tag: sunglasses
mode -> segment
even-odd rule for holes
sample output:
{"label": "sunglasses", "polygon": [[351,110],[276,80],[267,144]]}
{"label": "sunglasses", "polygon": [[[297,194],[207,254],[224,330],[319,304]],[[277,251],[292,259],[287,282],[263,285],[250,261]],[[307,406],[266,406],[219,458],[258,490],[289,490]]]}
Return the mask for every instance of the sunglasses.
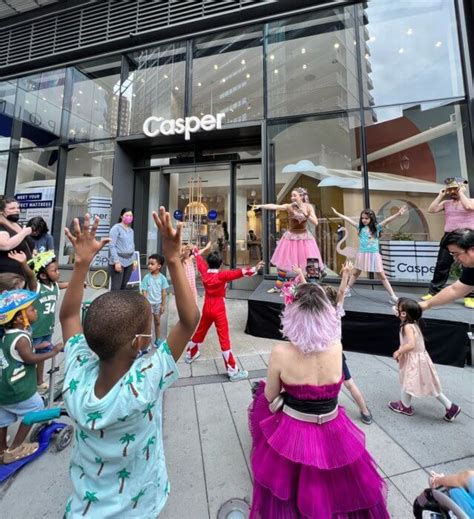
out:
{"label": "sunglasses", "polygon": [[444,181],[445,184],[449,184],[455,182],[459,184],[467,184],[468,182],[464,178],[460,177],[448,177],[450,178],[446,178]]}

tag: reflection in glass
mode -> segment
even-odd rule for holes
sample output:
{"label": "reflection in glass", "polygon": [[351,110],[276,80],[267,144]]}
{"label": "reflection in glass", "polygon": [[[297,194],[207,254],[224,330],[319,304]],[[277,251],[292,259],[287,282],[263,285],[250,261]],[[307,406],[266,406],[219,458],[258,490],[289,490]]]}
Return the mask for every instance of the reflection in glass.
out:
{"label": "reflection in glass", "polygon": [[0,195],[4,194],[7,171],[9,153],[3,153],[1,154],[0,155]]}
{"label": "reflection in glass", "polygon": [[[357,107],[359,95],[353,12],[353,8],[335,8],[309,14],[301,15],[275,22],[269,24],[269,39],[267,59],[268,97],[269,115],[278,116],[310,113]],[[362,82],[367,84],[369,80],[367,67],[362,68]]]}
{"label": "reflection in glass", "polygon": [[185,78],[185,70],[186,48],[185,43],[180,42],[140,51],[128,56],[129,66],[129,74],[122,84],[121,93],[121,112],[120,135],[141,134],[143,122],[152,115],[166,119],[175,119],[184,116]]}
{"label": "reflection in glass", "polygon": [[[68,227],[72,232],[74,218],[83,218],[84,214],[99,215],[100,222],[97,234],[98,238],[107,236],[111,225],[112,196],[113,192],[112,183],[114,152],[114,141],[97,141],[99,142],[81,144],[70,148],[67,155],[67,170],[61,228]],[[59,250],[60,264],[73,263],[73,250],[69,243],[62,233]],[[106,245],[95,258],[93,265],[97,266],[106,267],[108,263],[108,248]]]}
{"label": "reflection in glass", "polygon": [[207,166],[163,168],[163,173],[170,173],[170,194],[169,201],[170,211],[174,216],[175,220],[180,220],[184,222],[182,237],[183,243],[204,247],[208,241],[212,241],[212,250],[217,250],[223,255],[224,265],[230,264],[230,247],[229,236],[226,236],[223,227],[231,228],[230,200],[230,178],[229,165],[224,164],[217,166]]}
{"label": "reflection in glass", "polygon": [[19,152],[19,156],[15,191],[15,195],[21,207],[21,221],[26,222],[33,217],[40,216],[46,221],[49,228],[52,229],[56,182],[56,177],[58,158],[58,148],[35,148],[37,149],[23,150]]}
{"label": "reflection in glass", "polygon": [[[366,135],[368,155],[369,183],[371,206],[382,219],[394,213],[402,205],[408,205],[409,213],[393,221],[385,231],[382,253],[391,265],[393,278],[414,280],[430,281],[439,246],[439,241],[444,232],[444,212],[430,214],[427,209],[444,186],[444,180],[450,177],[460,177],[468,180],[469,165],[465,150],[467,120],[466,105],[454,103],[399,106],[376,109],[366,114]],[[403,242],[405,260],[401,266],[395,258],[395,252],[401,247],[399,242]],[[417,246],[421,259],[412,256]],[[352,164],[357,168],[360,162],[357,158]],[[426,268],[414,270],[417,265]],[[406,261],[411,256],[412,263]]]}
{"label": "reflection in glass", "polygon": [[237,164],[236,177],[236,262],[237,266],[254,265],[262,259],[262,236],[263,230],[260,215],[253,210],[253,206],[262,203],[261,163],[252,164]]}
{"label": "reflection in glass", "polygon": [[364,82],[364,100],[365,106],[396,104],[425,100],[463,96],[464,92],[454,2],[453,0],[426,0],[415,2],[408,0],[370,0],[364,12],[359,6],[359,16],[365,26],[361,31],[361,57],[370,71],[368,82]]}
{"label": "reflection in glass", "polygon": [[18,88],[15,115],[22,123],[20,148],[58,144],[59,140],[64,91],[65,71],[61,69],[22,78],[18,80]]}
{"label": "reflection in glass", "polygon": [[[309,119],[302,122],[271,125],[269,131],[270,152],[274,159],[276,204],[290,203],[291,191],[297,187],[307,188],[310,202],[314,205],[319,224],[315,230],[310,223],[308,228],[315,236],[324,261],[331,276],[337,274],[345,258],[336,253],[336,243],[341,236],[338,232],[338,220],[331,211],[332,207],[352,218],[358,218],[363,206],[363,180],[359,166],[353,166],[353,162],[359,157],[359,119],[354,115],[341,114],[341,115],[317,120]],[[274,212],[270,212],[271,232],[269,239],[270,257],[274,250],[277,241],[288,228],[287,213],[283,211],[274,218]],[[347,245],[354,247],[358,244],[356,232],[352,227],[348,230],[349,234]]]}
{"label": "reflection in glass", "polygon": [[73,142],[115,137],[117,133],[119,102],[120,74],[121,61],[119,57],[111,60],[98,60],[73,67],[73,86],[67,134],[69,141]]}
{"label": "reflection in glass", "polygon": [[224,123],[241,122],[263,118],[263,86],[262,63],[262,32],[260,28],[254,27],[227,32],[223,34],[207,36],[196,40],[193,59],[193,72],[192,91],[193,95],[192,114],[199,117],[207,114],[226,113]]}
{"label": "reflection in glass", "polygon": [[0,82],[0,150],[4,150],[9,149],[12,129],[16,91],[16,80]]}

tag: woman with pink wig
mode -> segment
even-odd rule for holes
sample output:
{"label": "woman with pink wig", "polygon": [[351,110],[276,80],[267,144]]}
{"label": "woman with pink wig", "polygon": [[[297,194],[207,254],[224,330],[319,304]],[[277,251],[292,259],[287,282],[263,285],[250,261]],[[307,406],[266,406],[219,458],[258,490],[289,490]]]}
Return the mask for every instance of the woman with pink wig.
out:
{"label": "woman with pink wig", "polygon": [[286,277],[287,272],[295,265],[305,269],[308,257],[318,259],[320,268],[324,268],[322,257],[315,239],[311,232],[307,230],[307,220],[318,226],[318,220],[315,214],[313,207],[309,202],[308,193],[305,188],[299,187],[291,191],[291,203],[287,204],[265,204],[253,206],[256,209],[283,210],[288,212],[289,228],[283,235],[279,241],[271,259],[271,263],[277,267],[277,279],[274,287],[267,292],[280,292]]}
{"label": "woman with pink wig", "polygon": [[337,401],[343,380],[341,359],[342,351],[340,332],[336,310],[327,297],[323,288],[316,284],[302,284],[294,289],[294,294],[285,298],[287,304],[282,316],[282,333],[290,341],[273,347],[269,363],[266,382],[259,382],[249,412],[249,426],[253,442],[251,456],[254,486],[250,519],[295,519],[300,518],[381,519],[390,518],[386,505],[386,485],[378,473],[374,461],[366,450],[364,433],[347,418],[344,408]]}

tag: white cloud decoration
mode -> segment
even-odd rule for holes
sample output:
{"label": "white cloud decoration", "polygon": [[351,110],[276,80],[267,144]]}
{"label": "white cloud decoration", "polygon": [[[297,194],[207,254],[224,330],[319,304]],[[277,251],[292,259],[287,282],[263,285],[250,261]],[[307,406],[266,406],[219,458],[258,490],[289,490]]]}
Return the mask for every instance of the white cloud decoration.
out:
{"label": "white cloud decoration", "polygon": [[285,166],[282,171],[284,173],[294,173],[309,172],[313,172],[323,174],[328,174],[327,169],[323,166],[316,166],[312,161],[308,160],[301,160],[295,164],[290,164]]}

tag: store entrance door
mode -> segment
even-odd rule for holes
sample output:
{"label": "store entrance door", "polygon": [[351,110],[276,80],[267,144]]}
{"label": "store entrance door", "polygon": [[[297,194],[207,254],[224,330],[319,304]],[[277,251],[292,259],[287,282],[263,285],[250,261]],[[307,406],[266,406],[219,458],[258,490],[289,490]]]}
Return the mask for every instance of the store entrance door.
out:
{"label": "store entrance door", "polygon": [[[167,200],[170,213],[175,222],[182,221],[184,225],[183,232],[183,242],[203,248],[209,240],[213,250],[219,251],[222,256],[224,269],[237,268],[258,263],[262,257],[262,234],[261,215],[254,212],[252,206],[261,202],[262,197],[261,160],[249,160],[160,167],[159,171],[150,171],[150,175],[160,175],[156,184],[161,191],[160,200]],[[253,278],[246,278],[232,284],[233,289],[254,290],[262,280],[261,275]],[[157,244],[149,232],[151,239],[147,246],[156,250]],[[157,197],[150,188],[150,199]]]}

